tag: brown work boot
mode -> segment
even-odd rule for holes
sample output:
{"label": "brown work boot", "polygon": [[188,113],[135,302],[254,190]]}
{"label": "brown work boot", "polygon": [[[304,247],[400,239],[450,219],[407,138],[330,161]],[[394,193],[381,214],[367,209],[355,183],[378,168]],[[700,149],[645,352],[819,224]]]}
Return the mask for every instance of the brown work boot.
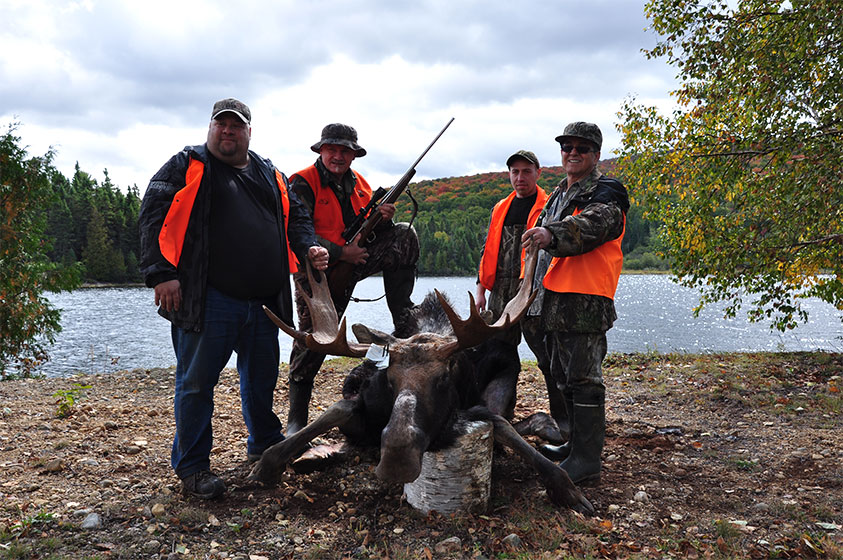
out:
{"label": "brown work boot", "polygon": [[185,495],[191,495],[204,500],[212,499],[220,496],[226,491],[226,487],[223,481],[208,470],[202,470],[187,476],[182,479],[182,490]]}

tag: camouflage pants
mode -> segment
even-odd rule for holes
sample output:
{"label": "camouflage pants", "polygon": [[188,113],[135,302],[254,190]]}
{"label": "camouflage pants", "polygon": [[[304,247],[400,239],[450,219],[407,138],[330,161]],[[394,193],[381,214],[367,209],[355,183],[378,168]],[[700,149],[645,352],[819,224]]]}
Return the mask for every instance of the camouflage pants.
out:
{"label": "camouflage pants", "polygon": [[[414,228],[405,223],[397,223],[389,231],[381,232],[368,246],[369,256],[366,263],[356,266],[352,275],[352,284],[382,271],[386,297],[396,331],[409,328],[406,322],[411,321],[410,309],[414,306],[410,298],[414,287],[416,268],[420,250],[418,238]],[[294,341],[290,359],[289,377],[291,382],[312,383],[327,355],[308,350],[302,342]],[[303,296],[297,286],[295,293],[299,331],[312,331],[312,320]],[[311,291],[307,278],[306,272],[301,271],[294,274],[295,279],[310,295]],[[349,302],[348,298],[341,301],[334,301],[338,316],[342,316]],[[330,276],[330,267],[325,273]]]}
{"label": "camouflage pants", "polygon": [[560,390],[566,395],[570,395],[575,392],[585,392],[602,396],[605,392],[602,376],[602,362],[607,352],[607,344],[605,332],[578,334],[555,331],[547,331],[546,336],[546,342],[548,353],[550,357],[550,372]]}
{"label": "camouflage pants", "polygon": [[550,375],[550,358],[545,341],[545,332],[542,327],[541,317],[535,316],[528,316],[523,318],[520,324],[521,331],[528,346],[536,357],[538,367],[546,377]]}

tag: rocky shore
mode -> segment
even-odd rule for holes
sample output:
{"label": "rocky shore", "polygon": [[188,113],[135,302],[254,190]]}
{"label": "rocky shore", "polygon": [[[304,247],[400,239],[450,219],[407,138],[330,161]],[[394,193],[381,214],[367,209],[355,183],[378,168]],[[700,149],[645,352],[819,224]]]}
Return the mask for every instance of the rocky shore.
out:
{"label": "rocky shore", "polygon": [[[14,380],[0,383],[0,558],[220,558],[251,560],[286,558],[561,558],[586,556],[615,558],[772,557],[843,557],[843,440],[842,355],[818,352],[710,355],[609,355],[606,367],[608,429],[602,483],[584,490],[598,510],[592,519],[552,507],[531,469],[511,453],[495,453],[491,502],[486,513],[443,516],[418,514],[402,497],[402,488],[381,485],[373,474],[377,451],[363,450],[321,471],[301,475],[288,468],[279,486],[265,487],[249,481],[236,372],[226,370],[217,389],[212,466],[230,488],[221,500],[206,502],[184,498],[169,467],[172,420],[173,370],[137,370],[69,378]],[[516,420],[546,407],[543,381],[534,364],[525,363],[520,380]],[[349,360],[333,360],[319,377],[312,406],[322,410],[336,400]],[[281,372],[275,405],[282,419],[286,414],[286,371]],[[341,442],[339,432],[330,432],[325,442]]]}

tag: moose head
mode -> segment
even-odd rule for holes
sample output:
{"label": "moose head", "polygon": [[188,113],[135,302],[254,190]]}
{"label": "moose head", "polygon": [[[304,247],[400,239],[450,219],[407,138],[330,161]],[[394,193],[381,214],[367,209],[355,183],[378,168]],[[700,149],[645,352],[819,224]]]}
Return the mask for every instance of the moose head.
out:
{"label": "moose head", "polygon": [[412,482],[420,473],[423,454],[451,419],[453,413],[466,404],[462,396],[465,380],[459,378],[462,370],[455,366],[461,350],[474,347],[498,333],[507,330],[521,319],[533,300],[532,283],[537,253],[529,252],[525,264],[525,277],[517,294],[507,305],[497,322],[488,325],[480,316],[471,293],[469,319],[462,319],[439,291],[434,290],[450,323],[450,332],[421,332],[403,340],[363,325],[354,325],[353,330],[359,342],[350,342],[347,337],[346,318],[339,321],[324,273],[316,279],[308,266],[308,276],[313,295],[304,297],[313,318],[313,333],[300,332],[286,324],[268,310],[266,312],[279,328],[292,337],[302,341],[313,351],[340,356],[365,357],[372,343],[383,347],[389,356],[386,377],[392,400],[391,415],[380,437],[381,457],[375,473],[380,479],[395,482]]}

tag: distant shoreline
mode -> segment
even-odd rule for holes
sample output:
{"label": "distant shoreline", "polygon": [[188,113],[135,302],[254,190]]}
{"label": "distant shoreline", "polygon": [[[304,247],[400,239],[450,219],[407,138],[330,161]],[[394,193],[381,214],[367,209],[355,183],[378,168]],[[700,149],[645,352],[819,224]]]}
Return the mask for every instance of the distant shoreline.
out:
{"label": "distant shoreline", "polygon": [[[116,288],[140,288],[147,287],[142,283],[95,283],[87,282],[80,285],[78,289]],[[672,271],[643,269],[641,270],[630,270],[624,269],[620,274],[627,275],[669,275]],[[419,275],[419,277],[430,278],[446,276],[449,277],[466,278],[470,278],[470,275]],[[381,276],[379,274],[374,276]]]}

